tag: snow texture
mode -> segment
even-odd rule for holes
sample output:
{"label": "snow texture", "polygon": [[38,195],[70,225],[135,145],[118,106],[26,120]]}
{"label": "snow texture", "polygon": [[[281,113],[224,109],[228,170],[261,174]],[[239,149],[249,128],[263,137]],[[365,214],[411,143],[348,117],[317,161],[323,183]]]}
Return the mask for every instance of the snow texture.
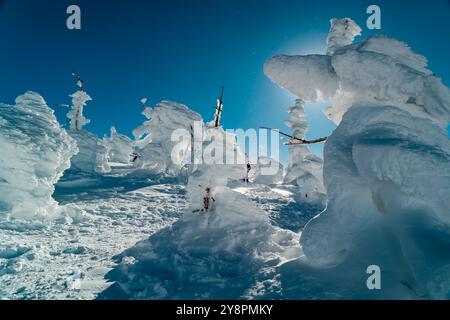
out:
{"label": "snow texture", "polygon": [[[253,182],[258,184],[273,185],[281,184],[283,182],[284,174],[284,169],[283,165],[274,159],[268,157],[260,156],[255,167],[256,167],[254,171],[253,178]],[[273,174],[267,174],[273,169]]]}
{"label": "snow texture", "polygon": [[79,171],[92,174],[102,174],[112,171],[108,163],[108,152],[107,148],[102,140],[98,138],[95,134],[85,130],[68,130],[68,134],[76,141],[79,151],[71,160],[71,170],[75,171]]}
{"label": "snow texture", "polygon": [[70,125],[72,130],[82,130],[83,126],[84,126],[90,123],[90,120],[84,117],[83,112],[87,102],[92,100],[90,96],[85,92],[80,90],[69,96],[72,98],[72,105],[71,109],[66,116],[70,119]]}
{"label": "snow texture", "polygon": [[[191,159],[191,139],[188,137],[181,142],[177,141],[172,141],[172,136],[176,130],[184,130],[190,134],[195,122],[202,124],[203,120],[199,114],[191,110],[186,106],[175,102],[167,101],[162,101],[153,108],[147,106],[142,114],[150,119],[133,131],[136,141],[138,152],[141,156],[135,161],[135,168],[141,169],[145,169],[154,173],[165,173],[169,175],[176,176],[180,174],[185,166]],[[177,144],[179,153],[173,156],[172,152]],[[173,160],[172,156],[176,157]]]}
{"label": "snow texture", "polygon": [[107,149],[108,155],[108,162],[121,163],[127,164],[130,163],[131,157],[132,152],[133,154],[133,141],[128,137],[124,135],[120,134],[116,131],[115,127],[111,127],[110,137],[105,137],[103,142]]}
{"label": "snow texture", "polygon": [[71,160],[71,170],[74,170],[92,174],[109,172],[111,169],[108,163],[108,151],[104,141],[100,140],[96,135],[83,129],[84,126],[90,123],[90,120],[85,118],[83,115],[83,110],[87,103],[93,99],[84,91],[80,90],[71,95],[72,99],[72,107],[67,116],[70,120],[71,127],[68,131],[69,135],[76,141],[79,152]]}
{"label": "snow texture", "polygon": [[[318,206],[318,212],[325,208],[327,198],[325,189],[323,183],[323,160],[311,153],[307,145],[289,145],[289,151],[290,157],[289,162],[284,179],[284,183],[298,186],[298,190],[295,194],[295,199],[300,203],[307,203]],[[288,109],[289,114],[289,118],[285,121],[285,125],[290,128],[294,137],[301,139],[306,139],[305,135],[308,128],[306,116],[304,109],[304,100],[297,99],[295,105]]]}
{"label": "snow texture", "polygon": [[[330,55],[322,57],[329,60],[331,68],[323,68],[322,60],[305,57],[290,57],[275,57],[268,61],[265,72],[270,78],[305,100],[314,101],[318,99],[312,93],[329,89],[331,83],[318,81],[323,74],[313,74],[320,70],[329,70],[328,78],[333,80],[338,89],[326,114],[339,125],[325,145],[324,162],[324,180],[329,198],[326,210],[306,225],[301,237],[301,243],[306,256],[306,262],[294,262],[283,266],[286,289],[293,296],[310,297],[312,291],[321,290],[327,298],[404,298],[409,299],[436,298],[440,299],[449,298],[450,284],[447,280],[450,276],[450,200],[448,196],[450,192],[450,144],[446,130],[450,117],[450,90],[426,67],[427,59],[413,52],[405,43],[380,36],[369,37],[357,44],[349,44],[346,40],[336,46],[334,33],[341,22],[332,19]],[[367,291],[364,278],[366,267],[374,264],[380,266],[383,276],[383,290]],[[325,265],[333,275],[333,279],[320,271]],[[333,291],[333,295],[325,295],[324,289]],[[299,277],[296,284],[291,277]]]}
{"label": "snow texture", "polygon": [[16,98],[15,105],[0,104],[0,215],[20,219],[41,219],[57,216],[59,209],[56,201],[52,199],[55,184],[70,165],[70,159],[77,151],[76,143],[60,126],[55,117],[53,110],[49,108],[44,100],[39,94],[30,91]]}

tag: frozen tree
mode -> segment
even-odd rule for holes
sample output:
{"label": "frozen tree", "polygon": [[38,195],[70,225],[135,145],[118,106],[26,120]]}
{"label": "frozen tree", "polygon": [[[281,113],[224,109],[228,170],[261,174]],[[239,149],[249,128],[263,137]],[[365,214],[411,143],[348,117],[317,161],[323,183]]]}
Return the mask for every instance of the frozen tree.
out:
{"label": "frozen tree", "polygon": [[124,135],[120,134],[116,131],[115,127],[111,127],[110,132],[110,137],[104,137],[104,143],[108,151],[108,159],[110,162],[125,163],[129,163],[131,159],[131,155],[133,152],[133,141],[128,137]]}
{"label": "frozen tree", "polygon": [[83,114],[83,109],[87,102],[92,100],[90,96],[83,90],[83,81],[77,77],[78,81],[77,82],[80,89],[71,95],[72,101],[71,109],[67,115],[70,120],[70,130],[68,130],[69,135],[76,140],[79,151],[79,153],[71,159],[73,169],[85,172],[94,173],[106,173],[111,170],[108,164],[107,153],[107,149],[103,141],[99,139],[96,135],[83,129],[84,126],[90,123],[90,120],[85,118]]}
{"label": "frozen tree", "polygon": [[0,214],[11,218],[42,219],[54,217],[59,217],[60,208],[52,197],[56,183],[70,165],[70,158],[77,153],[77,147],[75,142],[58,123],[53,111],[39,94],[32,92],[28,92],[16,98],[15,105],[0,104]]}
{"label": "frozen tree", "polygon": [[[316,204],[323,209],[326,203],[326,194],[322,177],[323,162],[321,158],[311,153],[307,145],[301,144],[292,144],[288,146],[290,157],[284,180],[285,184],[293,184],[299,187],[295,195],[297,202],[307,202]],[[308,128],[306,116],[304,109],[304,100],[297,99],[295,105],[288,109],[289,117],[285,122],[286,126],[290,128],[293,136],[299,139],[305,139],[305,135]]]}
{"label": "frozen tree", "polygon": [[[382,36],[372,36],[356,44],[348,43],[355,31],[342,38],[346,41],[334,41],[337,26],[347,25],[345,21],[333,20],[329,38],[329,55],[272,57],[266,64],[265,73],[275,82],[287,88],[298,97],[308,101],[328,99],[333,103],[325,112],[338,126],[325,145],[324,156],[324,181],[329,198],[326,210],[307,224],[300,238],[308,263],[325,267],[336,277],[335,298],[443,298],[448,297],[450,269],[450,234],[448,226],[450,222],[450,178],[448,171],[450,160],[450,146],[447,129],[450,118],[450,91],[427,67],[426,58],[413,52],[405,43]],[[366,280],[364,276],[353,276],[374,263],[384,271],[383,291],[378,293],[361,289]],[[320,272],[314,276],[314,286],[333,285],[320,276]],[[298,280],[306,271],[299,266]],[[303,288],[297,287],[295,291],[300,295]]]}
{"label": "frozen tree", "polygon": [[[135,162],[135,167],[142,169],[150,170],[155,173],[164,173],[175,176],[180,174],[184,166],[190,161],[191,155],[191,141],[190,136],[193,131],[196,124],[201,127],[203,123],[202,117],[197,113],[191,110],[186,106],[175,102],[167,101],[162,101],[153,108],[149,107],[145,107],[143,114],[148,120],[139,127],[134,130],[133,134],[136,140],[136,146],[140,155]],[[172,136],[176,130],[184,130],[189,134],[182,142],[176,141],[172,141]],[[173,150],[176,145],[180,152],[177,154],[173,154]]]}
{"label": "frozen tree", "polygon": [[86,106],[87,102],[92,100],[90,96],[83,90],[80,90],[69,96],[72,98],[72,104],[71,109],[66,116],[70,119],[70,128],[73,130],[82,130],[84,126],[90,123],[90,120],[84,117],[83,112],[85,106]]}

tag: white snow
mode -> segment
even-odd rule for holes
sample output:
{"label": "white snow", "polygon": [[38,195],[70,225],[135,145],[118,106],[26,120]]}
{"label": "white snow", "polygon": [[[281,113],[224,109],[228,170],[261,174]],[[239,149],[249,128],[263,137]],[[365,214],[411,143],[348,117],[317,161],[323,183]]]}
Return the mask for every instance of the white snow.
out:
{"label": "white snow", "polygon": [[362,30],[353,20],[348,18],[342,19],[331,19],[331,28],[327,40],[327,46],[328,44],[327,53],[328,55],[332,55],[341,48],[353,43],[355,37],[361,35]]}
{"label": "white snow", "polygon": [[[308,203],[317,206],[317,213],[325,208],[327,198],[325,188],[323,184],[323,160],[311,153],[307,145],[288,145],[290,155],[289,162],[284,179],[284,183],[297,186],[297,191],[294,198],[300,203]],[[289,117],[285,122],[286,126],[290,128],[294,137],[301,139],[306,139],[306,134],[308,127],[306,115],[304,108],[304,100],[297,99],[295,105],[288,109]]]}
{"label": "white snow", "polygon": [[106,173],[112,171],[108,163],[108,150],[103,141],[95,134],[85,130],[74,130],[68,130],[68,134],[76,141],[79,151],[71,160],[71,170],[79,171],[89,173]]}
{"label": "white snow", "polygon": [[129,164],[131,160],[131,155],[133,151],[133,146],[134,142],[128,137],[124,135],[118,133],[115,127],[111,127],[110,133],[110,137],[105,137],[103,142],[107,149],[107,154],[108,162],[111,163]]}
{"label": "white snow", "polygon": [[[167,101],[162,101],[153,108],[147,106],[142,114],[150,119],[133,131],[136,141],[138,152],[141,156],[135,161],[135,168],[144,169],[156,173],[164,173],[175,176],[180,174],[184,166],[190,159],[191,139],[185,139],[184,144],[181,148],[178,141],[172,141],[172,134],[177,130],[183,129],[190,133],[195,122],[203,123],[201,116],[184,105],[175,102]],[[175,145],[180,147],[180,153],[176,162],[172,160],[172,152]]]}
{"label": "white snow", "polygon": [[[450,231],[450,176],[449,172],[450,146],[446,130],[450,115],[450,92],[432,72],[426,69],[426,59],[415,53],[404,43],[381,36],[370,37],[357,44],[350,44],[359,29],[352,24],[348,35],[342,33],[342,21],[332,20],[333,25],[329,39],[329,55],[313,59],[306,57],[273,57],[266,65],[266,75],[304,100],[315,101],[319,98],[312,93],[317,91],[329,93],[328,97],[334,96],[326,114],[339,125],[325,145],[324,164],[324,181],[329,198],[326,210],[306,225],[300,241],[307,258],[286,264],[280,270],[289,297],[363,298],[448,298],[450,283],[442,280],[444,274],[449,278],[450,264]],[[365,271],[368,265],[379,265],[383,273],[383,290],[379,292],[369,291],[365,286]],[[332,277],[321,271],[325,265]],[[334,95],[329,90],[334,84],[337,89]],[[333,81],[321,82],[322,77]],[[323,61],[330,61],[325,69]]]}
{"label": "white snow", "polygon": [[85,92],[80,90],[69,96],[72,98],[72,104],[71,109],[66,116],[70,119],[71,130],[82,130],[83,126],[84,126],[90,123],[90,120],[84,117],[83,112],[87,102],[92,100],[90,96]]}
{"label": "white snow", "polygon": [[[325,113],[339,125],[325,144],[324,160],[312,155],[306,146],[290,146],[290,163],[283,178],[281,165],[273,159],[261,157],[253,183],[242,182],[246,172],[246,158],[239,150],[234,134],[204,124],[200,115],[181,104],[165,101],[143,111],[148,120],[134,131],[141,156],[133,165],[126,162],[133,142],[115,131],[103,141],[83,128],[89,121],[81,114],[89,96],[81,90],[74,94],[69,134],[62,129],[41,96],[31,91],[17,98],[15,106],[0,105],[0,298],[11,299],[409,299],[448,299],[450,290],[450,145],[447,129],[450,113],[450,91],[427,67],[427,60],[399,41],[380,36],[369,37],[356,44],[351,43],[361,30],[351,19],[333,20],[328,40],[328,54],[301,56],[276,56],[264,65],[267,76],[299,97],[286,122],[295,137],[304,138],[307,126],[303,102],[330,98],[332,105]],[[380,266],[382,290],[368,290],[366,269],[372,265]],[[201,126],[191,139],[172,142],[172,133],[181,128],[190,134],[197,121]],[[273,163],[280,170],[273,176],[261,176],[263,167]],[[188,180],[187,186],[180,184],[182,173]],[[202,148],[192,154],[192,143]],[[326,208],[319,214],[325,203],[325,190],[328,196]],[[205,196],[210,207],[204,210]],[[171,152],[176,144],[179,152]]]}
{"label": "white snow", "polygon": [[252,181],[259,184],[274,185],[283,183],[284,173],[284,168],[282,164],[274,159],[267,157],[259,156],[255,168]]}
{"label": "white snow", "polygon": [[43,98],[35,92],[28,92],[16,98],[15,105],[0,104],[0,216],[22,219],[40,219],[58,216],[59,209],[56,202],[52,198],[55,184],[70,165],[70,159],[77,151],[75,141],[61,128],[54,115],[53,110],[49,108]]}
{"label": "white snow", "polygon": [[92,100],[90,96],[85,92],[80,90],[71,95],[72,99],[72,107],[67,116],[70,119],[71,127],[68,131],[69,135],[75,140],[79,151],[71,160],[71,169],[78,171],[89,173],[106,173],[112,170],[111,169],[108,163],[108,151],[104,141],[100,140],[95,134],[85,130],[83,130],[83,126],[89,124],[90,120],[85,118],[83,114],[83,110],[88,101]]}

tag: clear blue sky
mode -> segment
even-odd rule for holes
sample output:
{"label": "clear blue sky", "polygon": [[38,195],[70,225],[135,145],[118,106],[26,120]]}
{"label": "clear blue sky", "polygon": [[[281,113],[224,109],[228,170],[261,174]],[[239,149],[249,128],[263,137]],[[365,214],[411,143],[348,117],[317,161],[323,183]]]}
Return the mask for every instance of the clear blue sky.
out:
{"label": "clear blue sky", "polygon": [[[324,53],[330,17],[351,17],[363,27],[363,36],[374,34],[365,27],[367,5],[378,4],[382,10],[382,30],[377,32],[405,41],[416,51],[428,57],[431,69],[440,76],[446,84],[450,85],[450,2],[446,0],[410,1],[240,0],[131,0],[127,1],[73,0],[0,0],[0,101],[11,104],[16,96],[28,90],[34,90],[42,94],[50,105],[56,109],[58,118],[64,124],[66,110],[57,105],[70,103],[69,94],[75,91],[72,68],[81,74],[86,83],[86,90],[94,99],[86,109],[86,114],[93,122],[85,128],[102,136],[113,125],[121,132],[131,136],[131,131],[144,121],[138,100],[147,96],[151,105],[165,98],[184,103],[210,121],[213,111],[210,107],[215,103],[221,85],[225,85],[225,111],[223,123],[226,128],[257,128],[262,125],[285,129],[283,125],[287,107],[293,104],[294,97],[270,82],[263,74],[263,63],[273,55],[282,53],[289,54]],[[310,137],[322,136],[333,130],[333,125],[315,108],[309,106],[307,110],[310,118]],[[70,31],[66,29],[66,7],[71,4],[78,4],[82,10],[82,31]],[[318,145],[313,151],[320,153],[322,148]],[[281,157],[286,160],[286,149]]]}

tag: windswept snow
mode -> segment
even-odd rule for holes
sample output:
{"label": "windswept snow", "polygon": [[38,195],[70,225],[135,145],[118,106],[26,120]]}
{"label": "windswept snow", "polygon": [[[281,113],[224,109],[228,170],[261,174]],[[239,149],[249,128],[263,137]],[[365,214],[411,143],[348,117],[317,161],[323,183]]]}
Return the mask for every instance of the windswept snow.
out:
{"label": "windswept snow", "polygon": [[[172,136],[176,130],[185,130],[190,133],[194,128],[195,121],[202,124],[203,120],[199,114],[191,110],[186,106],[175,102],[167,101],[162,101],[153,108],[147,106],[142,114],[150,119],[133,131],[136,141],[136,145],[139,150],[140,157],[136,160],[135,167],[141,169],[145,169],[154,173],[158,173],[163,172],[173,176],[179,175],[183,168],[190,158],[191,139],[185,139],[182,144],[178,141],[172,141]],[[177,155],[173,154],[173,150],[177,144],[180,152]],[[176,156],[176,161],[173,161],[172,156]]]}
{"label": "windswept snow", "polygon": [[[83,108],[91,98],[83,90],[72,94],[73,107],[69,114],[71,129],[66,133],[40,95],[30,92],[18,97],[14,106],[0,105],[0,298],[15,299],[390,299],[450,299],[450,145],[447,128],[450,117],[450,91],[427,67],[427,58],[413,52],[405,43],[382,36],[374,36],[353,44],[354,39],[362,31],[353,20],[345,18],[331,20],[327,54],[301,56],[275,56],[266,63],[265,72],[270,79],[298,96],[286,122],[295,137],[304,139],[307,128],[304,102],[329,99],[332,105],[325,112],[338,126],[325,144],[324,161],[313,155],[305,145],[290,145],[290,161],[285,174],[278,161],[262,157],[255,167],[254,182],[245,184],[246,158],[238,148],[234,134],[205,124],[200,115],[179,103],[164,101],[143,111],[148,120],[134,131],[136,143],[112,130],[111,137],[102,140],[82,127],[90,122],[83,115]],[[381,269],[382,290],[368,290],[366,269],[373,264]],[[266,166],[277,167],[276,174],[265,177],[262,172]],[[136,145],[140,157],[130,164],[128,158]],[[181,140],[173,139],[181,129],[185,135]],[[187,179],[187,186],[181,183],[181,176]]]}
{"label": "windswept snow", "polygon": [[53,110],[49,108],[44,100],[38,93],[28,92],[16,98],[15,105],[0,104],[0,216],[21,219],[40,219],[58,216],[59,209],[56,202],[52,198],[55,184],[70,165],[70,159],[77,151],[75,141],[61,128],[54,115]]}
{"label": "windswept snow", "polygon": [[75,205],[84,211],[82,218],[77,220],[64,220],[48,224],[14,223],[0,219],[0,299],[92,299],[108,286],[103,276],[115,266],[112,257],[161,229],[170,225],[180,217],[186,202],[184,186],[155,182],[151,180],[109,176],[105,178],[94,187],[73,189],[71,193],[64,189],[57,189],[55,198],[62,204]]}
{"label": "windswept snow", "polygon": [[108,162],[113,163],[118,163],[129,164],[131,160],[131,155],[133,152],[133,146],[134,142],[128,137],[124,135],[118,133],[115,127],[111,127],[110,133],[110,137],[105,137],[103,142],[106,147],[107,151]]}
{"label": "windswept snow", "polygon": [[[295,193],[295,199],[300,203],[308,203],[317,207],[317,212],[322,211],[325,207],[327,198],[325,188],[323,184],[323,160],[311,153],[307,145],[289,145],[289,151],[290,157],[289,162],[284,179],[284,183],[297,186],[297,190]],[[294,137],[301,139],[306,139],[305,135],[308,128],[306,116],[304,109],[304,100],[297,99],[295,105],[288,109],[289,117],[285,122],[286,126],[290,128]]]}
{"label": "windswept snow", "polygon": [[[370,37],[357,44],[349,44],[359,30],[352,21],[347,35],[342,32],[343,20],[333,20],[329,40],[329,54],[312,59],[308,56],[288,57],[273,57],[266,65],[266,75],[304,100],[315,101],[320,97],[314,92],[327,92],[329,97],[333,96],[332,103],[326,114],[339,125],[325,145],[324,164],[324,180],[329,198],[326,210],[307,224],[300,239],[306,258],[293,261],[279,268],[286,298],[407,298],[449,298],[450,282],[442,279],[450,277],[450,215],[450,176],[449,172],[450,146],[446,130],[450,115],[450,90],[426,68],[426,59],[415,53],[403,42],[379,36]],[[365,285],[366,267],[376,265],[382,269],[382,291],[369,291]],[[339,88],[333,95],[330,90],[333,86]],[[343,38],[336,41],[336,31]],[[331,81],[319,81],[325,78]]]}
{"label": "windswept snow", "polygon": [[92,100],[90,96],[85,92],[80,90],[71,95],[72,99],[72,110],[66,115],[70,119],[71,127],[68,131],[69,135],[76,141],[79,152],[71,159],[71,169],[75,171],[79,171],[92,174],[109,172],[111,169],[108,163],[108,151],[105,145],[104,141],[100,140],[95,134],[85,130],[83,130],[83,127],[91,122],[83,116],[83,109],[87,102]]}
{"label": "windswept snow", "polygon": [[87,103],[93,99],[85,92],[80,90],[69,96],[72,98],[72,104],[71,109],[66,116],[70,119],[71,130],[82,130],[84,126],[90,123],[90,120],[84,117],[83,112]]}

